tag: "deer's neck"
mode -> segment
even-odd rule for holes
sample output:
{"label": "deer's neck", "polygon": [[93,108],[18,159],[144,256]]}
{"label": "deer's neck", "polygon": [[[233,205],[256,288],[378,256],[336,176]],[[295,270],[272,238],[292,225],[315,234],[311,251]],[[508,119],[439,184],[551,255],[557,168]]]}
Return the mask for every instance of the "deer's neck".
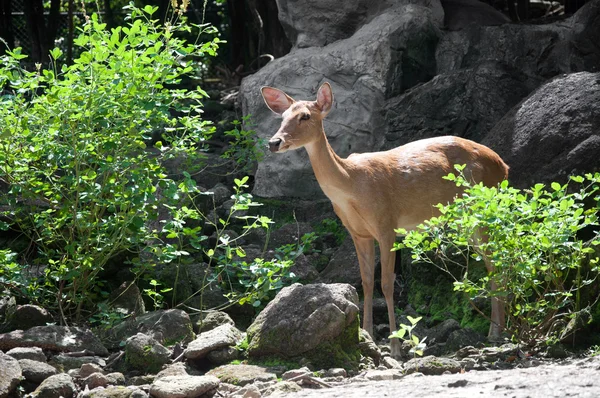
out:
{"label": "deer's neck", "polygon": [[305,146],[314,172],[318,182],[325,194],[334,202],[342,196],[349,192],[351,183],[345,160],[339,157],[333,150],[330,145],[322,128],[321,133],[318,140],[313,141]]}

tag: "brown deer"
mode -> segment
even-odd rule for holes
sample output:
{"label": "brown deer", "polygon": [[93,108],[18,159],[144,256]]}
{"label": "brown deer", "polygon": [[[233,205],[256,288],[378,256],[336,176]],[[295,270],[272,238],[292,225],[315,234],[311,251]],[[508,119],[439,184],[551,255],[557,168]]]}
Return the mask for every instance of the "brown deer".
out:
{"label": "brown deer", "polygon": [[[267,87],[261,89],[264,100],[270,109],[284,118],[279,129],[269,142],[270,152],[280,153],[304,147],[308,153],[313,170],[322,190],[331,201],[334,209],[353,239],[358,258],[364,294],[363,328],[373,337],[372,300],[374,285],[375,252],[373,240],[379,241],[382,271],[381,282],[389,316],[390,332],[396,330],[393,296],[395,277],[395,252],[391,250],[396,238],[394,229],[401,228],[409,230],[438,213],[435,204],[451,202],[460,191],[453,182],[446,181],[442,177],[453,171],[455,164],[466,164],[465,175],[475,181],[492,187],[508,177],[508,167],[499,156],[489,148],[469,140],[451,136],[439,137],[415,141],[391,150],[371,153],[352,154],[346,159],[339,158],[329,144],[323,128],[323,120],[332,108],[334,98],[330,84],[325,82],[318,90],[316,101],[297,101],[278,89]],[[492,305],[490,336],[498,338],[505,325],[504,305],[494,297]],[[399,352],[399,341],[392,338],[392,355],[397,356]],[[486,260],[486,265],[491,272],[491,264]]]}

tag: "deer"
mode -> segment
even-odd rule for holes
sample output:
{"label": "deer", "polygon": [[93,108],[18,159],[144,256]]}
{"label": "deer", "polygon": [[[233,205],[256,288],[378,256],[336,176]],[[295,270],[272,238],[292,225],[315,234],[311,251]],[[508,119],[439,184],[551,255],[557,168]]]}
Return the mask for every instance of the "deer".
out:
{"label": "deer", "polygon": [[[354,153],[343,159],[336,154],[329,143],[322,122],[332,109],[334,98],[331,85],[327,81],[319,87],[315,101],[297,101],[279,89],[266,86],[261,88],[261,94],[268,108],[283,118],[280,127],[268,142],[269,151],[277,154],[305,147],[313,170],[322,190],[332,203],[334,211],[348,231],[356,249],[363,290],[363,327],[373,339],[373,316],[372,312],[375,269],[375,240],[379,243],[381,268],[381,289],[385,299],[388,313],[390,334],[397,330],[394,307],[395,263],[396,252],[392,250],[396,237],[395,229],[403,228],[408,231],[440,213],[435,205],[449,203],[462,191],[455,184],[442,178],[454,170],[454,165],[465,165],[464,174],[477,183],[481,182],[487,186],[495,186],[507,178],[509,168],[496,152],[485,146],[469,140],[453,136],[444,136],[414,141],[390,150],[370,153]],[[489,337],[499,338],[505,326],[505,310],[500,298],[492,297]],[[391,353],[395,358],[400,355],[399,339],[390,339]],[[492,272],[492,263],[483,255],[487,271]],[[494,291],[498,286],[490,286]]]}

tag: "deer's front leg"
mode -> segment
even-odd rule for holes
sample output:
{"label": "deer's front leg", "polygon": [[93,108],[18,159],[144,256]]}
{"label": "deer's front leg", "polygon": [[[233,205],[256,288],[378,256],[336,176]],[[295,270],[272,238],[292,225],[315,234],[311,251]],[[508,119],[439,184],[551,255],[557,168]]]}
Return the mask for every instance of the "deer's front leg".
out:
{"label": "deer's front leg", "polygon": [[374,238],[361,238],[356,236],[352,236],[353,241],[355,246],[359,263],[363,289],[364,299],[363,327],[371,336],[373,339],[373,318],[372,314],[374,282],[374,270],[375,266],[374,261]]}

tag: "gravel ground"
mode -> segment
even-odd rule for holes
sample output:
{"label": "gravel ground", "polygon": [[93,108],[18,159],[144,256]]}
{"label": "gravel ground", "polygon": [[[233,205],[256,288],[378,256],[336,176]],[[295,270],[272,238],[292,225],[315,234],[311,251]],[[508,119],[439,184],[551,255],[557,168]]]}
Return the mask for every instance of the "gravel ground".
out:
{"label": "gravel ground", "polygon": [[489,371],[472,371],[461,374],[452,374],[437,376],[425,376],[418,374],[409,375],[399,380],[355,382],[326,389],[310,390],[306,389],[300,392],[284,395],[290,398],[331,398],[335,397],[354,398],[403,397],[417,398],[422,397],[442,397],[446,398],[471,397],[505,397],[518,398],[579,397],[600,398],[600,356],[557,364],[546,364],[535,367],[507,370]]}

